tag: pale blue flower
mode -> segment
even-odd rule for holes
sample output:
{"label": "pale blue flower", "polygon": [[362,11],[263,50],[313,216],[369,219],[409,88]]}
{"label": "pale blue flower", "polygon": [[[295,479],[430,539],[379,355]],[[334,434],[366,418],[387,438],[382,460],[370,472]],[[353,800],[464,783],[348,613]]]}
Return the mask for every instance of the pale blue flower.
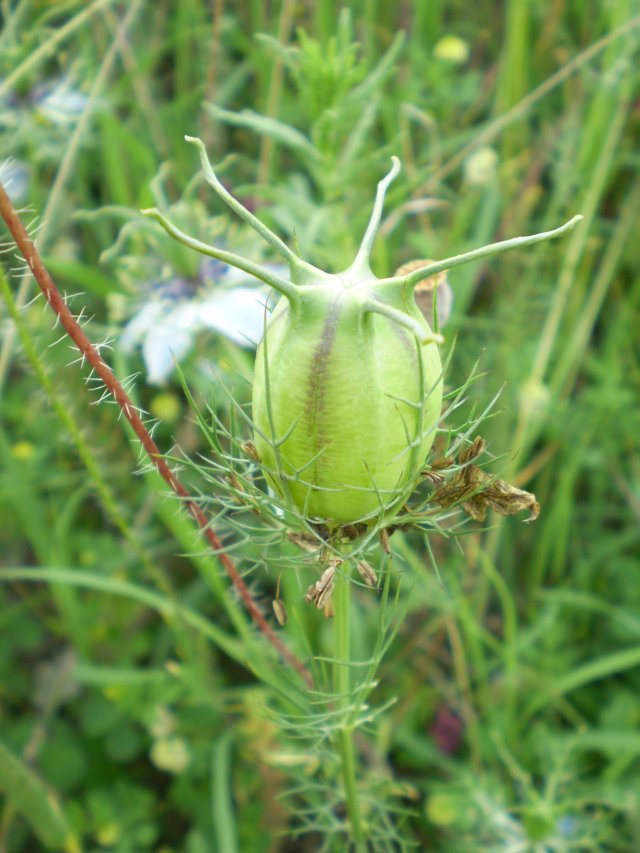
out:
{"label": "pale blue flower", "polygon": [[262,337],[267,314],[268,289],[252,285],[255,279],[220,262],[207,262],[203,264],[197,281],[175,277],[154,288],[140,309],[125,327],[120,339],[120,345],[126,353],[141,345],[148,383],[154,385],[164,385],[176,366],[191,350],[198,334],[205,331],[216,331],[242,347],[254,348]]}
{"label": "pale blue flower", "polygon": [[27,193],[29,181],[29,167],[24,163],[18,160],[10,159],[0,164],[0,181],[13,203],[18,203],[22,201]]}
{"label": "pale blue flower", "polygon": [[66,126],[75,123],[84,110],[88,102],[88,96],[72,86],[66,78],[58,78],[39,87],[32,93],[32,100],[37,111],[51,123],[60,126]]}

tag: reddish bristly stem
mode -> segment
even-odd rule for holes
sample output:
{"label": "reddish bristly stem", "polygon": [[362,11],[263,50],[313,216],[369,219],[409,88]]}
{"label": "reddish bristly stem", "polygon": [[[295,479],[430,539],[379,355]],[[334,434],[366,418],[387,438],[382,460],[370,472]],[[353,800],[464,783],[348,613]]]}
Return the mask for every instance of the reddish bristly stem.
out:
{"label": "reddish bristly stem", "polygon": [[122,385],[85,334],[70,311],[44,264],[34,244],[3,187],[0,182],[0,213],[40,288],[66,332],[106,387],[131,425],[140,442],[159,473],[186,507],[197,523],[222,564],[254,622],[265,637],[288,664],[297,671],[310,688],[313,684],[311,675],[302,662],[289,650],[266,620],[230,557],[222,551],[222,543],[210,526],[207,517],[170,468],[143,422],[137,410]]}

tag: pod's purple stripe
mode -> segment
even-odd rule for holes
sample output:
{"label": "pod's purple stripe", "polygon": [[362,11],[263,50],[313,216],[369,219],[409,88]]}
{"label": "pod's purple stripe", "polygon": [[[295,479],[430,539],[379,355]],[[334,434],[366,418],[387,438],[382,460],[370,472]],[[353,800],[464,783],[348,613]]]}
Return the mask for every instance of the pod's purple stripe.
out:
{"label": "pod's purple stripe", "polygon": [[[337,297],[331,304],[326,316],[319,341],[315,347],[308,375],[307,390],[304,412],[307,425],[311,436],[313,452],[315,454],[326,444],[326,440],[321,431],[320,425],[326,404],[326,387],[331,353],[336,334],[337,325],[341,310],[341,302]],[[317,466],[322,457],[313,465],[314,471],[310,479],[313,483],[317,477]]]}

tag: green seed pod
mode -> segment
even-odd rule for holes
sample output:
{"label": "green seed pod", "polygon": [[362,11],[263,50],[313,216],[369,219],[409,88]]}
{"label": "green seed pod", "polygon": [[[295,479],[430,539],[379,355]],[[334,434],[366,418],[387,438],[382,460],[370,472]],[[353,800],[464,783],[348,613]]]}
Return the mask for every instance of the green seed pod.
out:
{"label": "green seed pod", "polygon": [[[402,287],[397,294],[377,294],[374,277],[357,278],[344,274],[336,283],[324,281],[304,287],[302,298],[293,301],[283,298],[274,313],[257,354],[253,390],[254,443],[274,488],[285,498],[288,493],[296,507],[308,517],[335,527],[386,515],[412,492],[434,438],[442,401],[442,369],[438,349],[430,329],[414,304],[403,304]],[[420,335],[375,310],[387,306],[413,320]]]}
{"label": "green seed pod", "polygon": [[372,274],[368,256],[378,227],[387,186],[400,169],[396,158],[390,173],[380,182],[371,220],[355,262],[341,274],[312,279],[292,296],[285,296],[277,306],[257,354],[253,390],[254,441],[273,487],[308,517],[330,527],[388,517],[413,491],[434,439],[442,402],[442,368],[435,336],[414,302],[413,293],[396,284],[389,286]]}
{"label": "green seed pod", "polygon": [[289,264],[290,281],[237,255],[205,245],[180,231],[157,210],[146,211],[180,242],[253,274],[282,294],[257,352],[253,390],[254,444],[266,476],[278,497],[312,521],[324,523],[330,531],[344,525],[391,520],[414,489],[435,436],[442,403],[442,369],[438,348],[441,337],[433,332],[415,303],[414,290],[420,281],[464,263],[518,246],[528,245],[559,234],[576,224],[580,216],[552,232],[505,241],[439,262],[429,262],[384,280],[373,276],[368,259],[380,221],[386,189],[399,170],[399,161],[394,157],[392,170],[379,184],[371,218],[354,263],[341,274],[328,274],[301,259],[224,189],[210,165],[202,141],[186,137],[198,146],[204,175],[213,188],[239,216],[251,225]]}

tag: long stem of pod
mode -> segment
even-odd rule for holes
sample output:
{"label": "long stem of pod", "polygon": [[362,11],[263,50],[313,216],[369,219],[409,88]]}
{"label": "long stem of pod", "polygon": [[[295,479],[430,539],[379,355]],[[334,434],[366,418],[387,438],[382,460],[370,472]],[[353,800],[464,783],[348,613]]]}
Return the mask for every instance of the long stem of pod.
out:
{"label": "long stem of pod", "polygon": [[366,845],[357,788],[356,760],[353,739],[353,728],[350,720],[349,707],[351,700],[350,633],[350,613],[351,583],[348,574],[347,562],[342,566],[345,571],[336,573],[333,596],[334,610],[334,690],[337,696],[337,705],[345,714],[338,732],[338,747],[341,759],[341,766],[347,812],[351,827],[352,841],[357,853],[364,853]]}

